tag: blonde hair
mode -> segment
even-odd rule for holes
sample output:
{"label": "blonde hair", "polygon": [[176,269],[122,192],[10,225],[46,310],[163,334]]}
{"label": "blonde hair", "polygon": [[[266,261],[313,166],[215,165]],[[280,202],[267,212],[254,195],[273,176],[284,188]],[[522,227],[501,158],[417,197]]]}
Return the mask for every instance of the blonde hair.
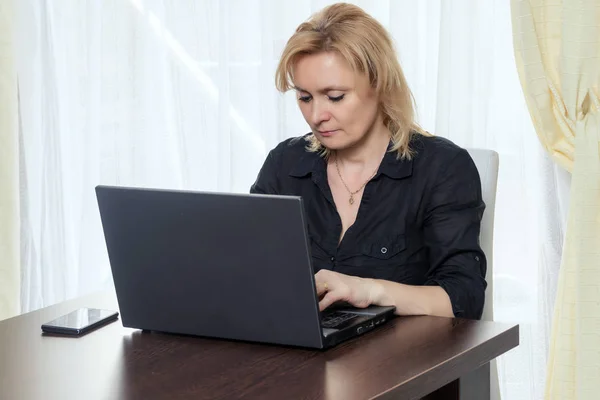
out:
{"label": "blonde hair", "polygon": [[[293,68],[298,58],[304,55],[332,51],[338,52],[354,70],[367,75],[380,100],[380,109],[383,115],[383,122],[391,133],[392,151],[397,151],[399,158],[411,159],[412,154],[409,144],[412,133],[427,134],[415,121],[414,98],[409,88],[398,60],[391,37],[382,25],[359,7],[344,3],[338,3],[326,7],[298,26],[297,30],[288,41],[281,57],[275,76],[278,91],[285,92],[293,88]],[[330,151],[323,147],[314,135],[309,135],[309,150],[328,156]]]}

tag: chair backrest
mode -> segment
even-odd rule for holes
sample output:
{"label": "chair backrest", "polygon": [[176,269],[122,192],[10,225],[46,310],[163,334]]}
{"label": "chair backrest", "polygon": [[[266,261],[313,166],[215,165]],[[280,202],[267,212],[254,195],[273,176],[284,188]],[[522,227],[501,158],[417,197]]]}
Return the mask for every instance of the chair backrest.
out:
{"label": "chair backrest", "polygon": [[484,312],[483,310],[482,320],[493,320],[493,238],[495,206],[499,163],[499,158],[498,153],[492,150],[482,149],[467,149],[477,168],[481,179],[483,199],[486,205],[486,208],[483,216],[480,235],[480,244],[486,256],[487,264],[486,280],[488,285],[486,290]]}

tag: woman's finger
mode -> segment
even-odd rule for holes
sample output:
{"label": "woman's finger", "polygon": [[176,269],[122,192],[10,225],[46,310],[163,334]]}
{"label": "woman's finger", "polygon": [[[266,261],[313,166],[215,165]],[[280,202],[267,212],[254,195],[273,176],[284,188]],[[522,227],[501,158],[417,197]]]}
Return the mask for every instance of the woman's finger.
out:
{"label": "woman's finger", "polygon": [[342,298],[340,295],[335,292],[329,292],[320,300],[319,304],[319,308],[321,312],[334,303],[341,300]]}
{"label": "woman's finger", "polygon": [[325,294],[330,290],[329,285],[325,282],[320,281],[316,281],[315,283],[318,297],[319,297]]}

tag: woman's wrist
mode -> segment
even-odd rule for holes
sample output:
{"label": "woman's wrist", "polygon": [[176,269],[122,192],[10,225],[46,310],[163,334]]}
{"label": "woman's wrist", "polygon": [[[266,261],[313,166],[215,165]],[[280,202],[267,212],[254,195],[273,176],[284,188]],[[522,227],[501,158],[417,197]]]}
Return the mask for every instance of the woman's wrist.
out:
{"label": "woman's wrist", "polygon": [[395,305],[391,297],[387,295],[383,281],[377,279],[373,279],[367,278],[369,289],[371,304],[381,306],[388,306]]}
{"label": "woman's wrist", "polygon": [[448,295],[443,288],[436,286],[414,286],[383,280],[369,279],[370,300],[372,305],[387,306],[394,306],[397,308],[396,313],[400,315],[434,315],[448,317],[454,317],[451,303]]}

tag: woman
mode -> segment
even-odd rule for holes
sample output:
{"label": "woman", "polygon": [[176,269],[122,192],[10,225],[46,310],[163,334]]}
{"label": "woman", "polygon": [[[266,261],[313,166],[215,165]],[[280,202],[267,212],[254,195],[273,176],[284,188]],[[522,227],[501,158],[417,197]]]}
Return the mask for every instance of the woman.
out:
{"label": "woman", "polygon": [[484,303],[486,259],[478,243],[481,219],[484,209],[478,172],[468,153],[448,140],[428,135],[415,123],[412,96],[399,64],[389,35],[378,22],[358,7],[347,4],[335,4],[324,9],[300,25],[285,47],[276,74],[276,84],[279,91],[295,90],[301,112],[311,129],[310,134],[286,140],[270,152],[251,190],[255,193],[303,196],[306,211],[321,311],[339,300],[359,307],[374,305],[394,305],[398,315],[432,315],[480,319]]}

